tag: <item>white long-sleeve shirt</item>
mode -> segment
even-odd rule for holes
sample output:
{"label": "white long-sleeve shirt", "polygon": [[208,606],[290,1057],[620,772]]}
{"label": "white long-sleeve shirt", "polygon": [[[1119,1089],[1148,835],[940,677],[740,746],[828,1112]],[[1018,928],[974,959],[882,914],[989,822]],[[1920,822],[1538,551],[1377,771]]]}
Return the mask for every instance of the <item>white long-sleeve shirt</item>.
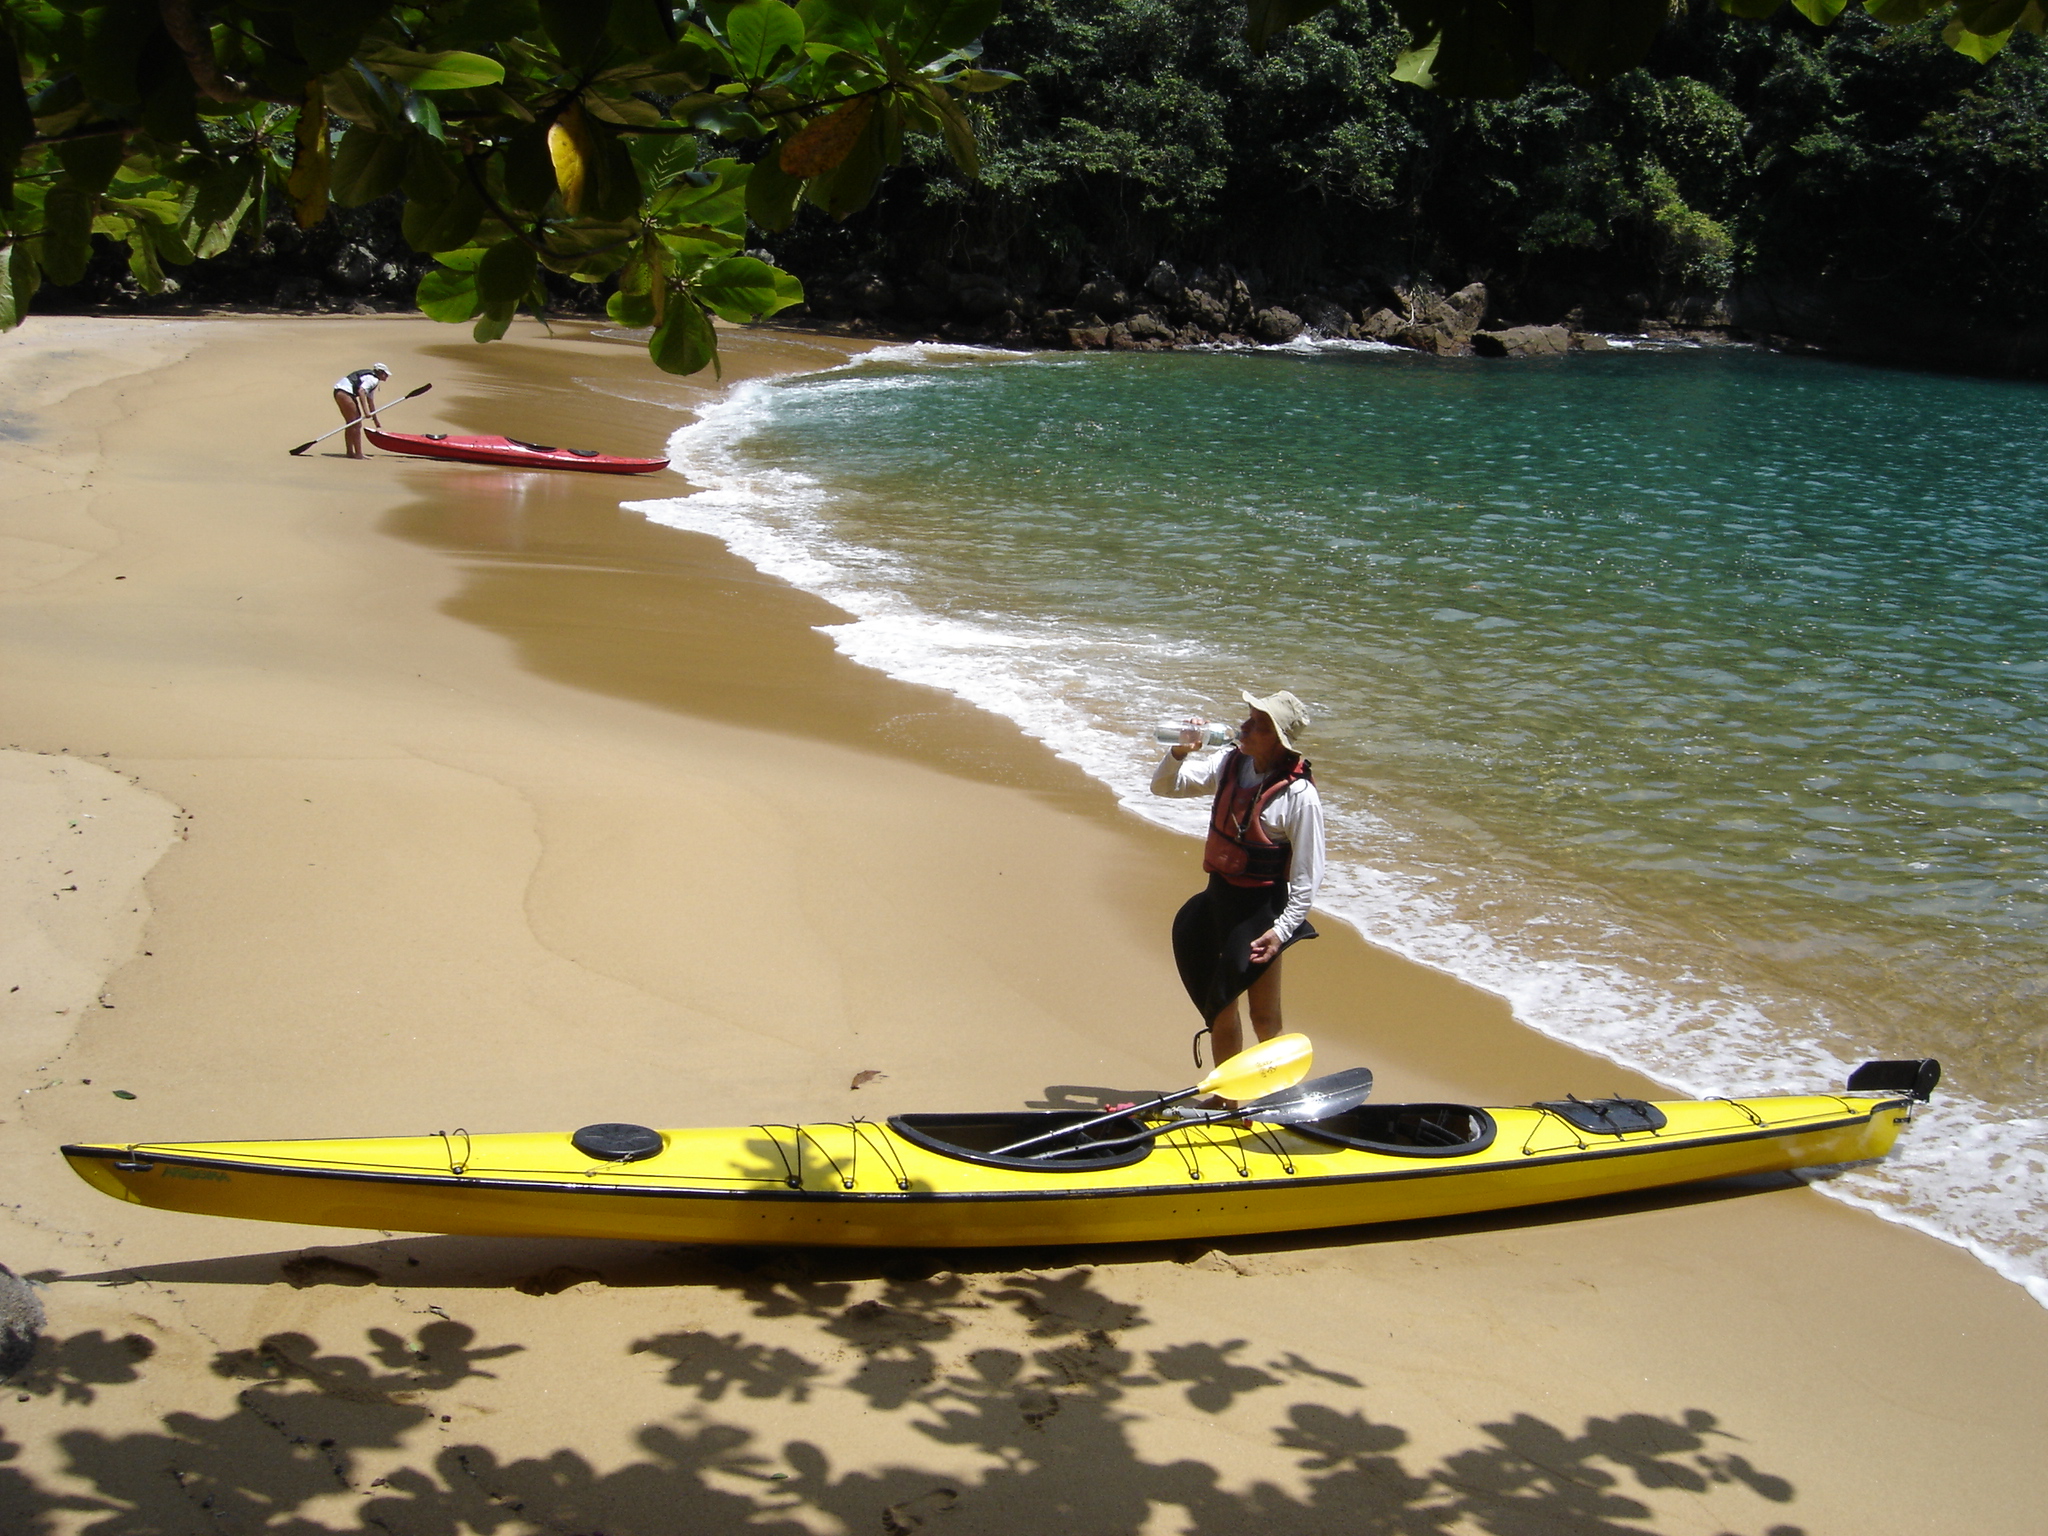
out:
{"label": "white long-sleeve shirt", "polygon": [[[1291,846],[1287,904],[1274,924],[1274,932],[1284,944],[1307,918],[1323,876],[1325,863],[1325,835],[1323,811],[1315,785],[1307,779],[1296,779],[1270,801],[1260,815],[1260,823],[1269,839]],[[1154,794],[1179,799],[1215,794],[1220,767],[1229,755],[1228,751],[1202,756],[1193,753],[1177,761],[1169,748],[1155,770],[1151,787]],[[1260,776],[1247,755],[1239,754],[1239,779],[1245,786],[1259,783]]]}

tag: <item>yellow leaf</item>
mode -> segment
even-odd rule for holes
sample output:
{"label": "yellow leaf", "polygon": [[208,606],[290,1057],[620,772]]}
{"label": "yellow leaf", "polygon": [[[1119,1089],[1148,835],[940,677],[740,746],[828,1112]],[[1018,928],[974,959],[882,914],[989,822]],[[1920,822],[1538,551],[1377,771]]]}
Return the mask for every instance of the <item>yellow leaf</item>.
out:
{"label": "yellow leaf", "polygon": [[785,174],[807,180],[835,168],[845,161],[854,148],[874,111],[874,96],[862,96],[846,102],[829,113],[808,123],[782,146],[780,164]]}
{"label": "yellow leaf", "polygon": [[575,216],[583,212],[590,171],[594,158],[592,140],[580,104],[572,102],[549,127],[547,141],[559,191],[569,213]]}
{"label": "yellow leaf", "polygon": [[313,229],[326,215],[331,174],[331,154],[323,87],[318,78],[307,81],[305,101],[300,109],[296,126],[294,167],[287,181],[287,190],[292,199],[297,222],[302,229]]}

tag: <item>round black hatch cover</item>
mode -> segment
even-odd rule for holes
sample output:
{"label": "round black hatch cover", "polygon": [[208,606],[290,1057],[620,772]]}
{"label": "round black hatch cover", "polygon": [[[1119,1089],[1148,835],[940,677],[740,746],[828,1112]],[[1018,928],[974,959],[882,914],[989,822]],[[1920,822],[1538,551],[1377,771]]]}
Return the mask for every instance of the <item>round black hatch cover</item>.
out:
{"label": "round black hatch cover", "polygon": [[655,1155],[663,1149],[664,1141],[658,1132],[643,1126],[621,1123],[603,1123],[583,1127],[573,1134],[572,1143],[577,1150],[594,1159],[616,1162],[632,1162]]}

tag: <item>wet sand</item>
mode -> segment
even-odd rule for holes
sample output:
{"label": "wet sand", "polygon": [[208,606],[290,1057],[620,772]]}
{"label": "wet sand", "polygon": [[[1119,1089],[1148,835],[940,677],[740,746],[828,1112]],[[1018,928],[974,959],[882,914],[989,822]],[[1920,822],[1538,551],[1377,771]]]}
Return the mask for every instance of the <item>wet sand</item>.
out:
{"label": "wet sand", "polygon": [[[716,387],[661,377],[635,346],[570,327],[478,348],[457,328],[398,320],[36,321],[0,342],[15,408],[0,423],[8,512],[0,533],[0,849],[1,1069],[8,1083],[0,1262],[40,1279],[51,1331],[0,1413],[0,1530],[74,1532],[115,1517],[142,1530],[813,1531],[2030,1531],[2048,1484],[2048,1314],[1964,1254],[1777,1180],[1486,1220],[1189,1247],[894,1257],[423,1238],[193,1219],[110,1203],[61,1165],[59,1142],[567,1127],[604,1119],[673,1126],[1085,1101],[1188,1080],[1188,1030],[1163,931],[1197,876],[1194,846],[1121,813],[1105,791],[995,717],[851,665],[813,627],[841,616],[724,552],[618,508],[682,483],[532,474],[284,449],[332,424],[326,380],[377,358],[435,391],[390,416],[394,430],[476,430],[644,454]],[[1289,964],[1289,1022],[1317,1039],[1319,1069],[1371,1064],[1385,1097],[1501,1102],[1653,1086],[1518,1027],[1498,1000],[1370,948],[1332,924]],[[726,378],[821,366],[844,344],[783,333],[729,334]]]}

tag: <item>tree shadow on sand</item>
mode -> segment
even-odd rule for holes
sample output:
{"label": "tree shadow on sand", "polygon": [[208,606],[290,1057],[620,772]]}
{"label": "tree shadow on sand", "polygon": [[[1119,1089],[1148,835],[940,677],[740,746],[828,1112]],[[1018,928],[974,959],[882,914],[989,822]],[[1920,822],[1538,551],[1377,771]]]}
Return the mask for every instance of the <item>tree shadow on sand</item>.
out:
{"label": "tree shadow on sand", "polygon": [[[1139,1306],[1110,1294],[1089,1270],[867,1281],[760,1272],[732,1275],[727,1289],[776,1336],[685,1329],[619,1342],[618,1369],[635,1353],[661,1363],[679,1401],[672,1420],[635,1423],[633,1457],[605,1471],[575,1447],[509,1460],[484,1443],[453,1443],[437,1398],[474,1378],[521,1371],[523,1350],[445,1318],[405,1336],[374,1328],[354,1353],[290,1332],[216,1352],[211,1369],[235,1391],[227,1413],[170,1412],[146,1432],[58,1432],[64,1474],[49,1486],[15,1466],[25,1447],[0,1438],[0,1529],[12,1536],[181,1536],[199,1531],[294,1536],[369,1530],[397,1536],[806,1536],[826,1528],[877,1536],[1184,1531],[1194,1536],[1412,1536],[1482,1531],[1504,1536],[1644,1536],[1682,1504],[1689,1528],[1708,1510],[1724,1530],[1802,1536],[1798,1527],[1767,1522],[1795,1497],[1789,1481],[1758,1468],[1713,1413],[1695,1408],[1673,1417],[1626,1411],[1569,1429],[1527,1413],[1480,1427],[1477,1444],[1425,1457],[1361,1382],[1295,1354],[1263,1359],[1243,1339],[1159,1339]],[[113,1393],[142,1379],[150,1352],[94,1335],[44,1340],[21,1394]],[[1232,1412],[1236,1435],[1262,1403],[1270,1480],[1234,1486],[1208,1461],[1148,1454],[1146,1444],[1186,1444],[1189,1418]],[[854,1457],[874,1416],[888,1415],[946,1452],[929,1465]],[[809,1434],[773,1443],[740,1420],[749,1402],[794,1408]]]}

